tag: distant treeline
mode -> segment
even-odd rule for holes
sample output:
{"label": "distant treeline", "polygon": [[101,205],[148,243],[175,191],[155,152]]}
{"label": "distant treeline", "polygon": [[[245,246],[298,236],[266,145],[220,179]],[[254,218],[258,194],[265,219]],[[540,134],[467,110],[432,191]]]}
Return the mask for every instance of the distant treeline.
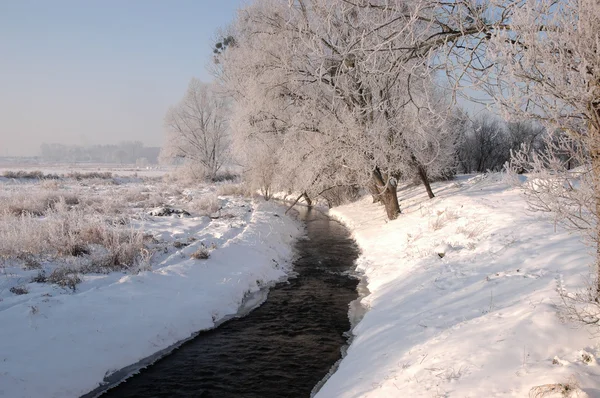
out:
{"label": "distant treeline", "polygon": [[41,160],[49,162],[79,162],[102,163],[131,164],[137,164],[143,166],[147,164],[157,164],[160,148],[158,147],[145,147],[143,143],[138,141],[127,141],[114,145],[98,145],[88,146],[68,145],[52,143],[50,144],[44,142],[41,146]]}

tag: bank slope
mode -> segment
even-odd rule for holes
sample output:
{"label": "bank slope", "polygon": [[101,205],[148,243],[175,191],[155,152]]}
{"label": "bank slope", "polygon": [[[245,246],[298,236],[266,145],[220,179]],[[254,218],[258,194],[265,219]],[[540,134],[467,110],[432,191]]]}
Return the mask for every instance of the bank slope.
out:
{"label": "bank slope", "polygon": [[[195,238],[194,243],[169,256],[151,271],[133,275],[113,273],[106,275],[87,275],[74,294],[56,287],[39,287],[49,291],[34,291],[23,301],[13,298],[0,301],[0,396],[13,398],[26,397],[78,397],[96,388],[106,376],[187,338],[195,332],[212,327],[217,320],[235,313],[247,293],[256,291],[268,283],[285,277],[292,254],[292,243],[301,232],[300,224],[283,214],[283,209],[273,204],[240,200],[239,213],[244,215],[242,220],[211,220],[206,217],[195,219],[168,219],[153,222],[158,225],[157,234]],[[189,256],[205,242],[219,242],[207,260],[195,260]]]}
{"label": "bank slope", "polygon": [[399,192],[403,213],[396,221],[386,222],[383,209],[366,198],[356,203],[334,209],[331,213],[350,227],[363,252],[358,266],[367,276],[370,295],[362,301],[370,309],[354,330],[355,337],[338,370],[321,389],[317,397],[488,397],[503,396],[526,397],[533,387],[576,379],[591,398],[600,396],[600,371],[594,360],[586,362],[586,352],[593,358],[600,354],[596,339],[591,338],[590,331],[561,321],[557,315],[560,300],[556,292],[557,282],[562,281],[570,288],[580,288],[594,258],[577,237],[557,228],[540,215],[527,213],[526,204],[519,190],[505,185],[500,175],[461,176],[459,180],[435,184],[436,198],[428,201],[421,186]]}

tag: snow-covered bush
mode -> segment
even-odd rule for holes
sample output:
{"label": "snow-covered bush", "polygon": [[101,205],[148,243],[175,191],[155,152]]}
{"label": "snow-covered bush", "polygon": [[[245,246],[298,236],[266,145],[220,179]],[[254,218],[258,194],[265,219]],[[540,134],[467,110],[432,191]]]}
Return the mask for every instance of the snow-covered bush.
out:
{"label": "snow-covered bush", "polygon": [[28,289],[24,286],[14,286],[9,289],[9,291],[12,293],[16,295],[22,295],[27,294],[29,293]]}
{"label": "snow-covered bush", "polygon": [[53,270],[51,274],[43,281],[46,283],[50,283],[55,284],[62,287],[70,289],[74,291],[76,290],[77,286],[82,280],[77,272],[65,266],[61,266]]}
{"label": "snow-covered bush", "polygon": [[230,170],[221,170],[213,177],[211,179],[212,182],[233,182],[239,180],[240,176],[239,174]]}
{"label": "snow-covered bush", "polygon": [[201,244],[201,245],[196,251],[191,254],[191,258],[199,260],[204,260],[209,258],[210,256],[210,252],[208,248],[203,244]]}

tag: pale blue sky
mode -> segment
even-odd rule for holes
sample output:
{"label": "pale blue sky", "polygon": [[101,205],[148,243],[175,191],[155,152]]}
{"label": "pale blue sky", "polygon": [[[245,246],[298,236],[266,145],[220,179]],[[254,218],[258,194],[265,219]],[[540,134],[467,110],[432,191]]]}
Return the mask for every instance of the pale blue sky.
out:
{"label": "pale blue sky", "polygon": [[225,26],[234,18],[236,9],[243,0],[179,0],[173,1],[139,0],[0,0],[0,156],[37,154],[41,142],[67,142],[79,144],[116,143],[123,140],[140,140],[150,145],[161,145],[163,137],[163,118],[168,106],[175,103],[183,96],[189,79],[194,76],[204,80],[211,80],[205,68],[211,59],[211,45],[217,29]]}

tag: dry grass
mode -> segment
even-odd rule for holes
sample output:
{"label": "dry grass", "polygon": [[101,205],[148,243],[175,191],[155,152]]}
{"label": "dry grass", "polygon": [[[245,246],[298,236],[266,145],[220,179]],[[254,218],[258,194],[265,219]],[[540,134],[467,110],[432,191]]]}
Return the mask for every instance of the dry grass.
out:
{"label": "dry grass", "polygon": [[[28,270],[38,270],[38,274],[32,281],[43,283],[51,283],[74,290],[84,274],[117,271],[138,272],[150,268],[152,253],[150,248],[159,243],[144,239],[144,232],[130,227],[132,218],[146,218],[146,210],[168,204],[191,208],[201,214],[211,214],[219,210],[220,204],[216,194],[204,194],[194,199],[190,195],[184,196],[181,187],[158,182],[141,184],[124,182],[116,185],[108,173],[71,173],[68,179],[20,181],[10,181],[0,185],[0,266],[15,265]],[[200,249],[196,258],[205,258]],[[23,173],[11,174],[22,178]],[[210,254],[210,249],[205,248],[206,256]],[[40,175],[35,172],[31,177]],[[237,187],[228,192],[237,191]]]}
{"label": "dry grass", "polygon": [[430,230],[431,228],[434,232],[435,231],[442,229],[446,224],[446,220],[443,216],[437,215],[435,219],[430,219],[429,224]]}
{"label": "dry grass", "polygon": [[26,215],[43,216],[48,212],[53,210],[60,202],[73,209],[85,211],[91,214],[101,214],[109,216],[123,215],[130,208],[152,208],[164,205],[167,200],[166,193],[157,188],[113,186],[104,184],[99,186],[89,187],[84,186],[66,187],[61,185],[55,180],[42,180],[39,184],[18,186],[12,186],[8,189],[0,192],[0,214],[7,213],[18,215]]}
{"label": "dry grass", "polygon": [[69,206],[79,204],[79,198],[76,193],[64,192],[58,193],[36,190],[21,190],[13,193],[7,192],[0,193],[0,213],[8,213],[16,215],[24,215],[28,214],[37,216],[41,216],[52,210],[60,203]]}
{"label": "dry grass", "polygon": [[71,209],[63,202],[59,202],[55,207],[46,211],[43,218],[30,214],[17,215],[6,212],[0,215],[0,259],[17,261],[25,268],[39,268],[39,263],[48,259],[79,264],[94,272],[130,269],[136,265],[145,248],[141,231],[134,230],[121,226],[111,225],[101,218],[76,209]]}
{"label": "dry grass", "polygon": [[582,391],[579,387],[579,384],[577,380],[574,376],[571,376],[567,382],[561,383],[547,384],[534,387],[529,391],[529,398],[542,398],[551,396],[555,396],[558,394],[565,398],[573,398],[581,396],[588,396],[584,393],[581,395]]}
{"label": "dry grass", "polygon": [[[441,229],[446,226],[449,222],[453,222],[459,219],[460,215],[455,211],[445,208],[447,209],[441,210],[437,210],[435,218],[430,216],[429,224],[430,230],[436,231]],[[429,209],[428,213],[431,214],[431,212]]]}
{"label": "dry grass", "polygon": [[188,205],[188,209],[200,215],[210,215],[216,213],[220,208],[220,203],[218,198],[216,194],[210,193],[211,194],[206,194],[196,198],[193,198]]}
{"label": "dry grass", "polygon": [[119,195],[123,201],[139,208],[153,208],[163,206],[167,203],[167,198],[168,192],[158,189],[154,190],[144,186],[136,186],[118,190],[120,191]]}
{"label": "dry grass", "polygon": [[480,236],[484,233],[487,228],[487,224],[484,222],[478,222],[471,221],[467,225],[458,227],[455,232],[465,235],[468,239],[473,239]]}
{"label": "dry grass", "polygon": [[460,215],[457,211],[450,209],[446,208],[443,213],[447,221],[454,221],[458,220],[461,216]]}
{"label": "dry grass", "polygon": [[247,188],[243,183],[226,183],[218,186],[217,195],[222,196],[250,196],[250,192]]}
{"label": "dry grass", "polygon": [[45,176],[43,172],[38,170],[32,171],[19,170],[17,171],[4,171],[3,176],[7,178],[20,179],[40,179],[45,178]]}
{"label": "dry grass", "polygon": [[70,178],[78,181],[94,179],[107,180],[112,179],[113,177],[112,173],[108,172],[83,172],[73,171],[65,175],[66,178]]}
{"label": "dry grass", "polygon": [[46,179],[40,181],[40,187],[47,190],[57,190],[61,188],[62,187],[61,182],[57,179]]}
{"label": "dry grass", "polygon": [[54,174],[46,174],[39,170],[8,170],[3,172],[2,176],[6,178],[32,180],[48,180],[71,179],[78,181],[89,180],[112,180],[114,176],[109,172],[96,172],[98,171],[85,172],[73,171],[62,175]]}

